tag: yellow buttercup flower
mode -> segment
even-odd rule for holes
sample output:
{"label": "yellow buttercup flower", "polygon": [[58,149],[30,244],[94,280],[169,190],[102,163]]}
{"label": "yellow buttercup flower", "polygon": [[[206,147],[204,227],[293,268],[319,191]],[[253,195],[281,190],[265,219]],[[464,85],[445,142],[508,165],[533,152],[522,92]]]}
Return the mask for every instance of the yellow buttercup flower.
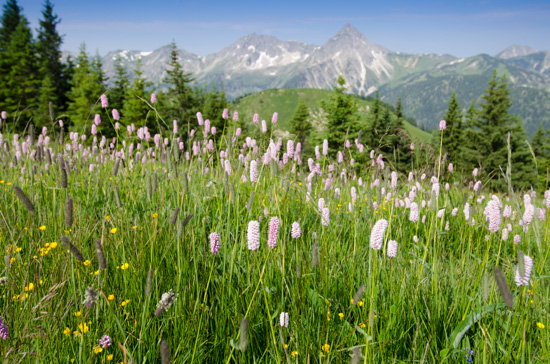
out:
{"label": "yellow buttercup flower", "polygon": [[43,225],[39,227],[40,232],[41,231],[45,231],[46,230],[46,226]]}
{"label": "yellow buttercup flower", "polygon": [[344,317],[344,313],[340,313],[337,315],[341,318],[343,318]]}
{"label": "yellow buttercup flower", "polygon": [[107,360],[110,361],[112,360],[114,355],[113,354],[109,354],[108,356],[107,354]]}
{"label": "yellow buttercup flower", "polygon": [[117,228],[112,228],[110,231],[110,233],[115,234],[117,232]]}
{"label": "yellow buttercup flower", "polygon": [[115,296],[113,294],[109,294],[111,295],[108,295],[107,299],[110,301],[114,300]]}
{"label": "yellow buttercup flower", "polygon": [[69,336],[71,333],[71,331],[67,326],[63,332],[64,335]]}
{"label": "yellow buttercup flower", "polygon": [[159,217],[158,216],[158,213],[153,213],[152,217],[155,218]]}
{"label": "yellow buttercup flower", "polygon": [[55,248],[59,245],[58,244],[57,242],[54,242],[50,243],[50,244],[48,248],[54,249]]}
{"label": "yellow buttercup flower", "polygon": [[99,346],[97,345],[93,347],[93,352],[96,354],[98,354],[102,352],[104,350]]}
{"label": "yellow buttercup flower", "polygon": [[82,263],[86,266],[87,266],[91,264],[90,260],[86,260]]}
{"label": "yellow buttercup flower", "polygon": [[81,315],[81,311],[79,311],[75,313],[76,318],[77,317],[80,317]]}
{"label": "yellow buttercup flower", "polygon": [[322,346],[322,350],[326,352],[329,352],[330,348],[330,345],[329,344],[325,344]]}
{"label": "yellow buttercup flower", "polygon": [[131,301],[128,299],[127,299],[121,303],[121,306],[124,307]]}
{"label": "yellow buttercup flower", "polygon": [[298,355],[298,352],[296,351],[292,351],[291,354],[292,359],[293,358],[297,355]]}
{"label": "yellow buttercup flower", "polygon": [[105,218],[105,220],[109,221],[111,218],[108,214]]}
{"label": "yellow buttercup flower", "polygon": [[545,325],[539,322],[536,324],[538,328],[543,329],[545,328]]}

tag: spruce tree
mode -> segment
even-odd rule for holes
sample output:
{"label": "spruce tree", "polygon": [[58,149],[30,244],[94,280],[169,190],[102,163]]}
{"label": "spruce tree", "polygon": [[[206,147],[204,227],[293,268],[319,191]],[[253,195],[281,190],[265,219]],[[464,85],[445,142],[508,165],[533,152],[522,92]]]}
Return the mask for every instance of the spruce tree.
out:
{"label": "spruce tree", "polygon": [[531,143],[531,147],[536,158],[537,170],[537,189],[542,192],[548,188],[548,179],[550,172],[550,139],[540,123],[537,131],[533,136]]}
{"label": "spruce tree", "polygon": [[205,100],[201,111],[204,120],[209,119],[212,127],[216,127],[220,132],[216,134],[215,139],[219,138],[221,136],[224,126],[222,117],[223,111],[228,105],[223,88],[218,92],[215,82],[211,88],[209,92],[207,92],[205,96]]}
{"label": "spruce tree", "polygon": [[[446,122],[446,130],[444,131],[442,143],[443,154],[447,154],[447,160],[452,163],[456,164],[460,158],[461,154],[461,150],[463,147],[463,135],[462,114],[461,107],[457,100],[456,92],[453,91],[447,110],[443,118]],[[439,144],[439,136],[437,142]]]}
{"label": "spruce tree", "polygon": [[[40,84],[37,61],[35,53],[35,46],[29,24],[26,18],[22,17],[15,30],[11,35],[2,59],[2,69],[7,71],[2,78],[2,86],[0,93],[0,99],[4,101],[3,109],[13,114],[17,111],[21,113],[16,126],[15,127],[17,131],[21,131],[33,116],[33,112],[37,104],[38,89]],[[9,66],[8,70],[5,66]]]}
{"label": "spruce tree", "polygon": [[189,125],[196,125],[190,120],[196,120],[197,104],[195,100],[196,95],[190,85],[193,80],[191,77],[192,73],[188,73],[184,72],[183,68],[179,62],[179,52],[174,41],[172,42],[170,60],[166,71],[167,75],[163,81],[167,87],[167,91],[163,93],[163,97],[159,99],[161,112],[165,119],[176,119],[185,126],[182,130],[187,130]]}
{"label": "spruce tree", "polygon": [[[60,21],[57,15],[53,14],[53,6],[49,0],[45,0],[43,11],[42,10],[43,19],[39,21],[40,26],[38,30],[37,52],[40,65],[40,71],[42,82],[41,92],[50,92],[53,88],[53,92],[46,95],[40,95],[40,102],[46,101],[51,102],[54,112],[64,108],[67,100],[62,96],[64,91],[68,88],[66,84],[68,82],[67,78],[63,76],[64,67],[61,61],[61,52],[62,38],[58,33],[56,28]],[[46,108],[43,104],[38,106],[42,109]],[[40,119],[43,113],[39,113]],[[47,82],[45,78],[50,78]],[[47,86],[48,82],[51,86]]]}
{"label": "spruce tree", "polygon": [[346,88],[345,86],[346,82],[341,74],[338,79],[332,95],[328,101],[322,101],[321,105],[327,114],[328,123],[327,130],[327,137],[330,153],[334,154],[339,150],[343,149],[346,137],[351,140],[356,140],[359,131],[358,118],[358,107],[355,98],[351,95],[345,93]]}
{"label": "spruce tree", "polygon": [[298,106],[292,119],[290,122],[290,132],[296,136],[295,143],[301,143],[302,147],[302,150],[305,150],[306,145],[306,141],[313,128],[311,123],[309,119],[310,115],[308,108],[304,101],[300,98]]}
{"label": "spruce tree", "polygon": [[71,82],[71,89],[68,95],[69,100],[68,111],[71,118],[71,123],[76,128],[78,132],[88,131],[91,126],[90,121],[94,119],[95,114],[100,114],[101,110],[101,105],[98,100],[103,91],[103,85],[98,83],[98,77],[92,71],[92,67],[84,43],[80,49],[79,55],[76,60],[76,65]]}
{"label": "spruce tree", "polygon": [[5,51],[10,41],[12,35],[15,31],[20,22],[24,17],[22,14],[22,9],[18,5],[16,0],[7,0],[3,7],[3,11],[1,19],[0,36],[0,50]]}
{"label": "spruce tree", "polygon": [[522,189],[529,188],[534,182],[534,176],[533,172],[534,166],[530,152],[527,147],[525,141],[526,136],[517,116],[511,115],[508,111],[512,105],[505,75],[498,80],[495,70],[480,104],[481,109],[478,114],[477,125],[482,137],[478,139],[478,151],[482,156],[482,164],[485,171],[491,178],[489,186],[494,189],[505,189],[506,184],[501,171],[505,171],[508,164],[508,147],[507,138],[510,133],[510,145],[512,153],[512,182],[514,187]]}
{"label": "spruce tree", "polygon": [[121,119],[125,125],[135,124],[136,127],[147,126],[151,134],[159,131],[158,123],[152,118],[149,121],[147,117],[150,109],[145,101],[149,102],[150,96],[147,90],[150,86],[150,83],[146,81],[143,75],[141,59],[138,59],[134,73],[135,75],[128,88],[124,99],[122,111],[123,118]]}
{"label": "spruce tree", "polygon": [[130,83],[126,67],[123,65],[119,56],[118,55],[114,62],[115,66],[115,70],[114,83],[113,88],[109,92],[108,96],[109,100],[109,106],[114,109],[118,110],[122,117],[122,110],[128,87]]}
{"label": "spruce tree", "polygon": [[472,100],[465,116],[465,124],[463,130],[463,139],[464,143],[461,149],[461,153],[455,164],[458,170],[461,170],[466,173],[470,173],[475,168],[480,167],[482,160],[482,155],[479,149],[479,141],[481,138],[481,133],[477,128],[477,120],[478,110],[476,109],[474,100]]}

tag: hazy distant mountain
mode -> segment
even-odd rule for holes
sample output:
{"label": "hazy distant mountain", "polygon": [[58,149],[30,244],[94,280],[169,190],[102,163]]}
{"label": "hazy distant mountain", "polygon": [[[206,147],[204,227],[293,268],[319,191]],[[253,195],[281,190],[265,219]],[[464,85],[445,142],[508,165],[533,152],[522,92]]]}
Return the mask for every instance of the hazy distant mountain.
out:
{"label": "hazy distant mountain", "polygon": [[[550,100],[550,51],[538,52],[531,47],[514,45],[507,48],[494,57],[483,55],[459,59],[451,55],[423,54],[409,54],[392,51],[371,42],[352,25],[347,24],[333,37],[321,46],[292,41],[283,41],[271,36],[252,34],[243,37],[219,52],[201,57],[179,48],[180,60],[185,72],[192,72],[197,84],[211,86],[214,82],[219,88],[222,84],[228,97],[233,98],[246,94],[271,88],[310,88],[331,89],[341,73],[348,83],[351,92],[367,95],[379,89],[384,101],[394,102],[401,96],[406,114],[416,117],[419,123],[431,128],[436,126],[447,106],[452,90],[456,89],[464,108],[481,96],[494,69],[500,73],[506,72],[514,102],[513,111],[520,114],[528,131],[535,130],[539,122],[550,128],[550,105],[544,100]],[[168,45],[150,52],[122,50],[111,52],[104,57],[104,68],[111,80],[114,73],[114,61],[118,55],[131,72],[140,57],[145,78],[162,88],[162,80],[166,74],[165,70],[169,62],[171,49]]]}
{"label": "hazy distant mountain", "polygon": [[529,46],[524,46],[515,44],[508,47],[501,52],[496,55],[497,58],[507,59],[516,57],[525,56],[537,52],[535,49]]}

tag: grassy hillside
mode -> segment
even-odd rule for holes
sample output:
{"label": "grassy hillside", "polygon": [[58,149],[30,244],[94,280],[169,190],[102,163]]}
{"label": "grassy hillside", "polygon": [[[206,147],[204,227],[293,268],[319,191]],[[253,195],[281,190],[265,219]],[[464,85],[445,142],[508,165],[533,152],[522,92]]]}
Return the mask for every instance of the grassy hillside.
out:
{"label": "grassy hillside", "polygon": [[[260,118],[270,122],[274,112],[278,112],[278,128],[282,131],[281,135],[287,135],[290,125],[290,121],[294,115],[298,105],[299,99],[302,99],[308,107],[312,116],[312,123],[317,130],[323,130],[326,123],[326,119],[323,114],[320,104],[322,100],[328,100],[332,92],[331,90],[309,89],[271,89],[252,94],[236,100],[234,107],[239,113],[239,117],[245,120],[252,120],[254,113],[258,113]],[[405,123],[405,128],[414,140],[418,142],[428,142],[431,136],[430,134],[406,122]],[[372,102],[358,99],[359,109],[359,113],[362,121],[367,121],[369,110],[372,106]]]}

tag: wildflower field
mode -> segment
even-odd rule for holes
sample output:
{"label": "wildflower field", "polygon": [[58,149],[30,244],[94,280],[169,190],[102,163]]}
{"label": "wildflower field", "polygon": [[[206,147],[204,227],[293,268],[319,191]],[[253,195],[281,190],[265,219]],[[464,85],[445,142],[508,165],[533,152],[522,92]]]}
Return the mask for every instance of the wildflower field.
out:
{"label": "wildflower field", "polygon": [[[10,132],[10,118],[4,118],[0,131],[0,240],[4,255],[0,271],[0,361],[8,363],[259,363],[277,362],[298,363],[550,363],[550,277],[548,232],[550,191],[512,191],[497,194],[485,187],[489,177],[480,169],[461,176],[440,156],[426,163],[414,162],[409,173],[396,173],[383,157],[358,140],[348,142],[333,156],[325,144],[318,147],[314,156],[303,155],[300,144],[271,137],[261,122],[250,120],[251,136],[245,136],[224,112],[224,130],[214,130],[198,115],[199,125],[191,125],[188,140],[179,139],[177,123],[154,134],[146,128],[116,127],[118,137],[107,139],[97,132],[96,124],[116,121],[99,119],[85,131],[65,133],[61,124],[35,131],[30,124],[20,136]],[[514,179],[513,166],[502,166],[507,178]]]}

